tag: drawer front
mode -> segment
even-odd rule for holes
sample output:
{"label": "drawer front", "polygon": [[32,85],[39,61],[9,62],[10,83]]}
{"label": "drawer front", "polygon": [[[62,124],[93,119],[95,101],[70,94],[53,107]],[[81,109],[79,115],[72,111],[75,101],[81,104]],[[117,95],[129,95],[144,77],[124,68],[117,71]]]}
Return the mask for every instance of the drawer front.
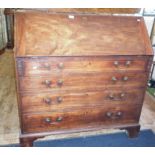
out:
{"label": "drawer front", "polygon": [[104,126],[112,125],[116,125],[128,123],[136,123],[138,122],[141,108],[140,106],[118,106],[116,107],[112,106],[108,106],[104,107],[98,106],[100,107],[93,108],[89,108],[75,109],[71,111],[55,112],[41,114],[23,115],[22,118],[22,132],[25,133],[41,132],[52,131],[61,131],[67,129],[67,130],[72,129],[76,129],[94,127],[105,125]]}
{"label": "drawer front", "polygon": [[101,72],[106,72],[122,70],[135,71],[145,71],[146,67],[147,59],[142,57],[143,58],[135,57],[127,57],[123,56],[125,57],[104,58],[106,57],[52,57],[32,58],[17,59],[17,65],[18,71],[20,76],[28,76],[45,75],[65,73],[72,73]]}
{"label": "drawer front", "polygon": [[92,92],[66,93],[57,93],[59,94],[52,93],[32,94],[21,94],[22,111],[25,113],[38,112],[43,112],[48,111],[52,112],[60,110],[62,110],[66,108],[70,109],[74,107],[87,107],[99,105],[107,105],[111,104],[115,106],[116,105],[121,104],[124,106],[129,105],[142,104],[142,103],[144,92],[142,89],[131,89],[127,90],[113,89],[112,90],[108,90]]}
{"label": "drawer front", "polygon": [[142,87],[146,85],[147,78],[145,73],[137,73],[139,74],[131,73],[125,73],[119,72],[121,73],[113,73],[93,74],[86,74],[80,75],[72,74],[56,76],[40,77],[42,76],[34,77],[21,77],[20,80],[20,90],[23,91],[27,91],[31,90],[36,91],[46,91],[59,90],[57,91],[64,90],[94,90],[106,88],[111,87],[115,87],[119,86],[126,87],[127,89],[128,86],[135,87]]}

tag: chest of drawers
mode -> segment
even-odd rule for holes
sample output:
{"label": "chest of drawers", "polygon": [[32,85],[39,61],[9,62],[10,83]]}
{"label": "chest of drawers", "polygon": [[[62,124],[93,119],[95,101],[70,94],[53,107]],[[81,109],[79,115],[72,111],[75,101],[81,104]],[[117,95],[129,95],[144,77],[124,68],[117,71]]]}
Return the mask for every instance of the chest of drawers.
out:
{"label": "chest of drawers", "polygon": [[112,128],[127,129],[129,137],[137,136],[140,128],[139,121],[141,111],[145,92],[153,55],[143,18],[141,17],[115,16],[108,16],[88,14],[79,14],[40,12],[22,11],[15,13],[15,53],[17,88],[20,122],[21,131],[20,138],[21,146],[32,146],[35,139],[54,134],[71,133],[75,132],[99,130],[106,128]]}

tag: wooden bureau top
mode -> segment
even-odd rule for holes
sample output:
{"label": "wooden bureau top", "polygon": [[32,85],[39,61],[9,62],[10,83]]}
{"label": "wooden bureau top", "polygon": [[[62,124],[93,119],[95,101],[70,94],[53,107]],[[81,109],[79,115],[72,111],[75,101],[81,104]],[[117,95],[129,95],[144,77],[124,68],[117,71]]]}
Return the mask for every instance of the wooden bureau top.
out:
{"label": "wooden bureau top", "polygon": [[151,55],[153,54],[151,46],[145,25],[142,17],[128,16],[111,16],[87,14],[79,14],[57,13],[35,12],[15,12],[15,54],[20,57],[25,56],[87,56],[110,55]]}

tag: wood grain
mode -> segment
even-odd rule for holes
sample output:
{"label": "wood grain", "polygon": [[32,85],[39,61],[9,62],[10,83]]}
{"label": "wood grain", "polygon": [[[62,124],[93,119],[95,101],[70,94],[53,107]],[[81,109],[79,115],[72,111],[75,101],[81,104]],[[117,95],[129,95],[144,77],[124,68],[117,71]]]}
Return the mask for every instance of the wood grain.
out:
{"label": "wood grain", "polygon": [[[75,109],[71,110],[73,111],[68,111],[45,113],[29,115],[23,115],[23,133],[29,133],[47,131],[55,131],[53,130],[59,131],[67,129],[67,130],[72,129],[80,128],[93,127],[101,125],[116,125],[124,123],[137,123],[139,118],[140,111],[138,106],[132,106],[130,105],[127,110],[127,108],[123,106],[116,106],[118,107],[110,106],[102,107],[100,106],[92,109],[92,108]],[[112,112],[114,117],[112,118],[107,117],[106,113],[108,112]],[[115,119],[115,115],[119,112],[122,112],[122,116],[117,118],[117,116]],[[60,117],[62,117],[62,121],[57,123],[56,119]],[[47,118],[51,119],[51,123],[48,123],[44,120]]]}
{"label": "wood grain", "polygon": [[[99,73],[121,71],[126,71],[145,72],[147,68],[146,69],[148,59],[145,57],[138,57],[128,56],[120,57],[122,56],[112,57],[105,57],[101,56],[103,57],[48,57],[18,58],[17,61],[17,65],[19,73],[19,76],[41,76],[58,75],[68,73],[95,73]],[[119,66],[117,66],[113,63],[117,62]],[[64,65],[60,68],[59,65]],[[127,63],[130,62],[128,66]]]}
{"label": "wood grain", "polygon": [[[20,94],[21,98],[22,112],[25,113],[32,113],[47,112],[60,111],[66,108],[70,109],[78,107],[84,108],[82,107],[93,107],[99,105],[110,105],[117,106],[118,104],[122,104],[122,106],[130,105],[141,104],[142,104],[143,95],[143,90],[137,89],[132,89],[128,90],[124,89],[115,89],[117,88],[113,89],[92,92],[86,91],[88,92],[64,93],[43,93],[39,94],[33,93],[35,94],[29,93]],[[121,98],[121,95],[125,95],[123,96]],[[112,96],[114,97],[112,99],[111,95]]]}
{"label": "wood grain", "polygon": [[[80,13],[84,14],[88,13],[91,14],[89,13],[98,14],[108,14],[106,13],[111,14],[132,14],[139,13],[141,9],[139,8],[32,8],[34,9],[26,8],[28,9],[24,8],[20,9],[22,8],[18,9],[14,9],[16,10],[10,9],[12,10],[6,10],[6,13],[11,14],[9,13],[19,12],[17,11],[21,12],[25,12],[23,11],[30,12],[38,12],[55,13],[64,13],[62,14],[69,13]],[[11,11],[13,12],[10,12]]]}
{"label": "wood grain", "polygon": [[116,13],[121,14],[131,14],[138,13],[140,12],[140,8],[51,8],[46,10],[48,10],[48,12],[63,12],[61,13],[69,12],[74,13],[72,12],[77,13],[94,13],[98,14],[103,13],[107,13],[111,14],[115,13],[118,14]]}
{"label": "wood grain", "polygon": [[32,146],[35,139],[50,134],[54,134],[93,130],[103,128],[125,128],[129,133],[130,137],[137,136],[140,127],[138,123],[142,107],[151,65],[153,52],[146,29],[144,21],[142,17],[128,16],[110,16],[88,13],[71,13],[67,12],[63,13],[48,10],[44,11],[27,11],[24,10],[15,12],[15,54],[18,98],[21,129],[21,146]]}
{"label": "wood grain", "polygon": [[[37,91],[35,92],[42,91],[61,91],[61,90],[65,91],[88,90],[92,90],[110,88],[123,86],[121,87],[144,87],[146,82],[146,76],[144,73],[140,73],[138,74],[125,72],[123,73],[119,73],[115,72],[113,73],[93,74],[85,74],[87,73],[81,74],[73,74],[54,76],[55,75],[46,77],[42,76],[36,77],[23,77],[19,79],[20,85],[20,90],[23,91]],[[127,81],[124,81],[124,78],[128,77]],[[59,85],[59,81],[62,81],[62,85]],[[116,81],[113,81],[113,78],[116,78]],[[46,84],[47,82],[51,84]]]}
{"label": "wood grain", "polygon": [[16,32],[17,40],[20,40],[20,44],[17,44],[17,48],[16,55],[19,56],[56,56],[73,56],[96,55],[146,55],[147,52],[151,53],[145,50],[147,42],[144,42],[143,37],[141,31],[141,27],[139,23],[143,22],[142,17],[126,17],[120,16],[112,17],[114,16],[91,15],[78,15],[71,16],[63,14],[48,14],[44,12],[42,13],[29,13],[19,12],[15,14],[16,21],[15,19],[16,24],[20,27],[20,30],[17,26]]}

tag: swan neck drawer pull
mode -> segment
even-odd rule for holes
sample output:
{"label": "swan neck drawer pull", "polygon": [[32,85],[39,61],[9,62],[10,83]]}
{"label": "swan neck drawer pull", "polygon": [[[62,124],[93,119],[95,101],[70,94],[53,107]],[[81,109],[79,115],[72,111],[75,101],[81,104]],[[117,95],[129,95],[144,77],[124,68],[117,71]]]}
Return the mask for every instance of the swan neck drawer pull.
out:
{"label": "swan neck drawer pull", "polygon": [[51,118],[47,118],[49,117],[45,118],[45,122],[47,123],[51,123],[52,122]]}
{"label": "swan neck drawer pull", "polygon": [[126,61],[125,66],[129,67],[131,65],[131,61]]}
{"label": "swan neck drawer pull", "polygon": [[47,80],[43,81],[43,83],[44,84],[48,87],[51,87],[52,82],[50,80]]}
{"label": "swan neck drawer pull", "polygon": [[117,67],[119,67],[119,62],[118,61],[114,61],[114,65]]}
{"label": "swan neck drawer pull", "polygon": [[56,118],[56,122],[60,122],[64,119],[62,118],[64,117],[60,116]]}
{"label": "swan neck drawer pull", "polygon": [[112,112],[108,112],[106,113],[106,117],[113,120],[120,119],[122,118],[123,114],[121,111],[119,111],[114,113]]}
{"label": "swan neck drawer pull", "polygon": [[120,96],[122,98],[126,97],[125,96],[125,93],[121,93]]}
{"label": "swan neck drawer pull", "polygon": [[123,79],[123,81],[128,81],[129,78],[126,76],[124,76]]}
{"label": "swan neck drawer pull", "polygon": [[57,85],[60,87],[63,85],[63,81],[64,80],[60,79],[57,81]]}
{"label": "swan neck drawer pull", "polygon": [[117,80],[117,79],[114,75],[112,78],[113,83],[114,82],[118,81]]}
{"label": "swan neck drawer pull", "polygon": [[49,97],[43,99],[43,101],[47,104],[51,104],[52,101],[51,98],[47,98]]}
{"label": "swan neck drawer pull", "polygon": [[63,98],[59,96],[58,98],[57,96],[57,102],[60,103],[63,101]]}
{"label": "swan neck drawer pull", "polygon": [[110,94],[109,97],[111,100],[115,99],[114,95],[112,94]]}
{"label": "swan neck drawer pull", "polygon": [[62,62],[58,64],[58,68],[61,69],[65,68],[64,67],[64,64]]}
{"label": "swan neck drawer pull", "polygon": [[118,94],[114,95],[115,94],[109,94],[108,96],[110,100],[117,100],[115,101],[120,100],[121,100],[125,97],[125,93],[121,93],[121,94],[116,95]]}
{"label": "swan neck drawer pull", "polygon": [[43,65],[43,68],[45,68],[49,70],[51,69],[50,64],[46,63]]}

